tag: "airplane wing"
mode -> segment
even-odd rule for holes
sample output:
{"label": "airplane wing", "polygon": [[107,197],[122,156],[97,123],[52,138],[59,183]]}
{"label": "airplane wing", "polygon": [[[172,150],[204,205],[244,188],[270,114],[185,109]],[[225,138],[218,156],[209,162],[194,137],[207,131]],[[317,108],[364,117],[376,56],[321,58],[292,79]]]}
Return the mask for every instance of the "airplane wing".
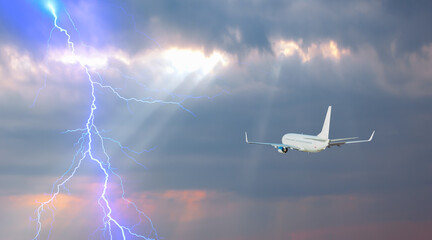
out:
{"label": "airplane wing", "polygon": [[297,150],[299,150],[299,148],[295,146],[283,144],[277,143],[272,143],[256,142],[250,142],[248,139],[247,132],[245,132],[245,137],[246,143],[251,144],[268,145],[272,146],[276,148],[282,147],[283,148],[287,148]]}
{"label": "airplane wing", "polygon": [[375,131],[373,131],[369,139],[365,140],[347,141],[348,140],[356,139],[357,137],[348,138],[336,139],[330,139],[328,146],[330,147],[333,146],[340,146],[344,144],[359,143],[366,142],[370,142],[373,138]]}

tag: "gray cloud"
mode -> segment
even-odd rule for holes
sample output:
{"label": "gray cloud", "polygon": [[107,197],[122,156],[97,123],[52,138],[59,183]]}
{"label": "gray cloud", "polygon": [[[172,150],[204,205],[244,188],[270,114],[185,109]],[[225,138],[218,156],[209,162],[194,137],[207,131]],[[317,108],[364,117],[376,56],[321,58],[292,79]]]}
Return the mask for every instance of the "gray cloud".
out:
{"label": "gray cloud", "polygon": [[[166,236],[173,238],[201,239],[213,232],[215,239],[232,239],[250,230],[249,239],[268,237],[284,239],[294,232],[369,224],[403,222],[428,222],[431,210],[428,206],[431,184],[429,154],[432,115],[430,111],[430,31],[422,26],[429,21],[429,2],[412,3],[381,1],[276,1],[272,2],[224,1],[201,2],[197,1],[152,2],[134,1],[111,2],[89,19],[80,18],[95,9],[96,4],[81,1],[65,3],[81,33],[73,37],[111,54],[106,68],[100,70],[101,76],[127,96],[182,99],[148,89],[165,87],[162,83],[179,84],[166,87],[177,94],[207,95],[212,96],[223,90],[230,92],[214,98],[187,99],[183,103],[196,117],[175,105],[125,103],[114,99],[112,92],[97,88],[98,106],[96,121],[107,137],[112,137],[134,150],[153,149],[150,153],[130,154],[147,168],[138,167],[133,161],[124,155],[116,144],[107,143],[115,170],[124,177],[128,193],[134,196],[149,191],[160,201],[159,210],[154,215]],[[0,76],[2,80],[0,112],[0,143],[1,201],[10,203],[9,196],[23,196],[48,192],[55,178],[68,168],[76,149],[73,145],[80,134],[61,134],[63,130],[83,127],[89,107],[89,93],[85,75],[77,65],[51,59],[32,46],[46,46],[41,43],[22,40],[24,44],[10,40],[33,34],[20,29],[12,31],[11,20],[3,15],[0,27],[2,46],[14,46],[15,54],[0,54]],[[372,129],[377,131],[373,143],[332,148],[318,154],[308,154],[291,151],[283,156],[271,148],[244,144],[244,131],[248,131],[252,139],[277,143],[285,132],[318,133],[328,104],[333,106],[331,137],[368,137]],[[150,57],[158,43],[163,51],[171,46],[194,49],[203,48],[209,55],[214,49],[230,55],[230,64],[220,67],[204,78],[198,73],[171,75],[163,73],[166,59]],[[280,39],[295,40],[304,51],[313,44],[335,41],[340,49],[349,49],[350,53],[337,60],[318,55],[305,62],[298,53],[281,57],[273,48],[271,40]],[[173,218],[183,216],[179,209],[188,209],[176,200],[162,195],[170,191],[201,191],[215,194],[214,198],[209,197],[197,211],[204,215],[199,222],[187,222],[182,226]],[[44,83],[41,74],[46,66],[48,70],[47,85],[34,108],[29,108],[37,90]],[[83,186],[98,181],[80,181],[71,183],[72,197],[84,194]],[[28,56],[29,61],[17,70],[11,63],[15,56]],[[79,179],[88,178],[98,171],[87,160],[88,169],[79,173]],[[58,32],[53,37],[53,46],[64,41]],[[124,62],[115,50],[120,50],[131,63]],[[223,216],[216,215],[231,206],[237,206]],[[351,208],[342,206],[353,202],[356,207]],[[99,26],[95,23],[107,18],[106,22]],[[370,239],[381,235],[374,231]],[[123,77],[118,71],[135,79]]]}

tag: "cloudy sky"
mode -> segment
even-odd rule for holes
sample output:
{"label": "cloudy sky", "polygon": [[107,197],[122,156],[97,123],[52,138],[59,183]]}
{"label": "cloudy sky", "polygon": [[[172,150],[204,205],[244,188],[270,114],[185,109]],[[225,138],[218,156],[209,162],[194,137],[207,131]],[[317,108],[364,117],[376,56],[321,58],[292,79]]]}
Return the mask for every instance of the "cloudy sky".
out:
{"label": "cloudy sky", "polygon": [[[113,169],[123,180],[125,196],[150,217],[160,239],[186,240],[244,240],[273,239],[277,240],[354,239],[432,239],[432,166],[430,148],[432,144],[432,38],[432,1],[370,0],[361,1],[323,0],[212,0],[208,1],[178,0],[165,1],[111,0],[51,1],[58,17],[58,25],[68,31],[75,48],[75,54],[68,48],[66,35],[54,27],[54,18],[45,0],[21,0],[0,2],[0,203],[2,239],[33,239],[37,232],[36,212],[41,203],[49,199],[54,184],[71,166],[75,167],[80,154],[82,131],[64,132],[69,130],[85,128],[90,112],[92,97],[90,82],[83,66],[87,68],[95,84],[96,109],[94,121],[103,138],[94,139],[94,156],[106,163],[105,148]],[[103,239],[103,212],[98,203],[104,175],[95,162],[86,157],[74,177],[63,186],[54,203],[47,205],[42,217],[41,239]],[[286,132],[319,133],[328,105],[334,106],[329,137],[334,138],[357,136],[366,139],[376,129],[374,142],[332,148],[315,154],[292,151],[282,155],[270,147],[244,144],[244,131],[248,131],[250,140],[278,142]],[[149,234],[151,224],[122,198],[121,182],[114,175],[109,182],[108,197],[112,205],[114,217],[140,234]],[[113,229],[114,237],[120,239],[118,229]]]}

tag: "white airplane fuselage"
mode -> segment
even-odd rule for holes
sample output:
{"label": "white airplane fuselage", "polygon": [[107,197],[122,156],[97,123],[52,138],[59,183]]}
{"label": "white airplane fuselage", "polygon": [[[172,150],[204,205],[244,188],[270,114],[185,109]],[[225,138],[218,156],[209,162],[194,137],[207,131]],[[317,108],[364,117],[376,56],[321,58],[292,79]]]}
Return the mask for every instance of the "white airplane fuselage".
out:
{"label": "white airplane fuselage", "polygon": [[[289,133],[282,136],[282,143],[286,145],[289,145],[297,147],[299,151],[308,152],[319,152],[323,150],[328,146],[329,140],[330,139],[325,139],[312,135],[308,135],[292,133]],[[284,151],[288,149],[280,149]]]}

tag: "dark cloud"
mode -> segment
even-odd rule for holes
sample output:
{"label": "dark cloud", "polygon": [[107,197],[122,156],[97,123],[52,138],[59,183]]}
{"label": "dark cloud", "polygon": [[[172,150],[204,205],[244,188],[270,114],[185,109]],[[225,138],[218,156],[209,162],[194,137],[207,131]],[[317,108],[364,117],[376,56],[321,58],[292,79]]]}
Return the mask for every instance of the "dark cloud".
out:
{"label": "dark cloud", "polygon": [[[125,5],[135,6],[132,12],[139,26],[148,26],[148,22],[154,22],[158,28],[153,34],[163,44],[176,44],[172,41],[180,41],[185,45],[193,44],[210,50],[215,48],[242,55],[251,49],[259,49],[271,52],[269,40],[275,37],[283,37],[289,39],[302,39],[307,44],[313,42],[334,39],[343,45],[355,49],[370,43],[385,59],[391,54],[390,43],[394,42],[399,53],[418,51],[421,47],[430,43],[432,33],[425,23],[430,22],[430,14],[426,14],[431,8],[426,0],[412,4],[405,1],[314,1],[310,2],[298,1],[274,1],[270,3],[266,1],[210,1],[205,2],[197,1],[143,2],[128,1]],[[241,39],[237,40],[230,30],[235,29],[241,35]]]}
{"label": "dark cloud", "polygon": [[403,52],[406,51],[417,51],[422,47],[431,43],[432,39],[432,30],[425,23],[432,22],[432,16],[428,13],[432,8],[432,2],[422,0],[411,3],[404,1],[384,1],[384,4],[386,11],[391,18],[393,23],[389,28],[394,32],[393,36],[397,42],[398,49]]}
{"label": "dark cloud", "polygon": [[[432,209],[428,208],[432,181],[428,149],[431,144],[430,75],[428,68],[432,54],[427,46],[431,44],[431,32],[425,23],[430,22],[430,5],[426,0],[408,4],[404,1],[201,1],[131,1],[111,1],[101,6],[98,2],[70,1],[63,2],[79,31],[70,31],[74,40],[109,52],[111,47],[130,54],[126,58],[135,58],[128,63],[112,53],[108,68],[100,71],[105,82],[112,84],[125,96],[160,97],[170,100],[182,99],[150,90],[161,86],[177,93],[204,97],[186,99],[183,104],[193,115],[174,104],[140,104],[114,100],[112,92],[97,87],[96,122],[106,137],[111,137],[134,150],[153,149],[140,155],[130,153],[143,167],[138,167],[133,160],[125,155],[117,144],[107,140],[106,145],[116,172],[123,176],[128,193],[142,200],[141,193],[147,193],[159,201],[154,214],[165,235],[174,239],[233,239],[237,236],[253,239],[287,239],[291,233],[316,229],[332,229],[369,224],[403,222],[429,222]],[[77,65],[51,59],[30,71],[45,55],[47,38],[52,27],[52,19],[29,5],[1,3],[0,48],[14,46],[12,54],[0,52],[0,77],[4,78],[0,106],[0,168],[1,180],[0,201],[9,203],[12,195],[21,196],[49,192],[52,183],[71,163],[80,133],[60,134],[64,130],[82,128],[89,110],[89,92],[85,75]],[[285,132],[318,133],[328,105],[333,106],[330,136],[335,138],[356,136],[367,138],[373,129],[377,131],[372,143],[330,148],[318,155],[290,151],[283,156],[270,147],[249,145],[244,142],[244,132],[248,131],[251,139],[278,143]],[[163,75],[164,60],[139,58],[173,46],[179,48],[203,49],[208,54],[215,49],[230,55],[228,66],[221,66],[202,79],[199,73]],[[273,51],[272,40],[294,40],[305,52],[311,45],[335,41],[340,49],[347,48],[350,53],[334,59],[319,54],[306,61],[297,53],[285,57]],[[96,183],[98,179],[82,180],[101,173],[89,159],[84,162],[88,168],[78,173],[79,180],[70,184],[72,197],[84,194],[84,186]],[[40,73],[48,69],[47,85],[34,108],[29,108],[43,78]],[[62,34],[54,31],[52,45],[61,49],[65,46]],[[203,217],[198,221],[180,219],[189,211]],[[74,29],[61,11],[59,22],[69,29]],[[22,18],[15,17],[21,11],[29,14]],[[207,194],[203,201],[194,199],[201,194]],[[224,90],[224,94],[214,98],[205,97],[217,94]],[[164,194],[171,191],[179,195],[168,197]],[[162,82],[178,84],[174,86],[163,86]],[[104,157],[99,147],[95,155]],[[137,80],[121,75],[135,75]],[[17,68],[15,62],[27,67]],[[205,238],[211,232],[215,238]]]}

